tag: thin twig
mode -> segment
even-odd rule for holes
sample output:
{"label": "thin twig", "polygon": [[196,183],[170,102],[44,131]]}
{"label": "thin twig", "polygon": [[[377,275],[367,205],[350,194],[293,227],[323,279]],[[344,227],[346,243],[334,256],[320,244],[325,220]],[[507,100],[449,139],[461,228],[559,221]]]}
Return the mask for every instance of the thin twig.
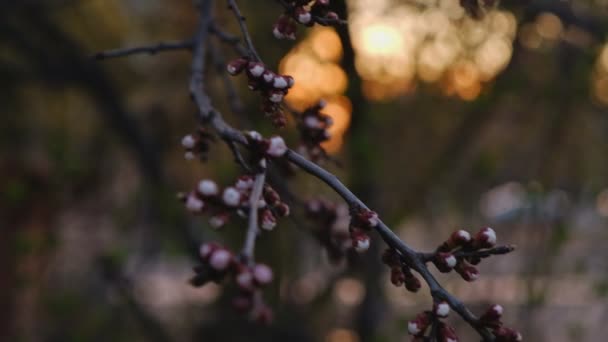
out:
{"label": "thin twig", "polygon": [[188,51],[192,49],[193,44],[193,40],[184,40],[186,41],[166,42],[162,42],[152,45],[141,46],[135,47],[110,50],[99,52],[93,55],[92,58],[99,60],[121,57],[137,54],[146,54],[153,55],[159,52],[184,50]]}
{"label": "thin twig", "polygon": [[[516,246],[514,245],[501,245],[489,249],[481,250],[470,251],[458,250],[452,254],[457,258],[467,258],[471,257],[476,258],[484,258],[488,257],[492,255],[502,255],[507,254],[515,250]],[[432,253],[419,253],[419,257],[425,262],[430,262],[434,260],[437,254],[436,251]]]}
{"label": "thin twig", "polygon": [[251,58],[259,62],[261,59],[256,50],[254,46],[251,38],[249,32],[245,23],[246,19],[241,13],[239,8],[235,0],[228,0],[228,5],[234,14],[236,18],[240,28],[248,50]]}
{"label": "thin twig", "polygon": [[241,254],[245,262],[250,263],[254,261],[254,251],[256,238],[259,232],[258,221],[258,210],[260,199],[265,182],[265,171],[256,174],[252,191],[249,200],[250,204],[248,222],[248,227],[244,246]]}

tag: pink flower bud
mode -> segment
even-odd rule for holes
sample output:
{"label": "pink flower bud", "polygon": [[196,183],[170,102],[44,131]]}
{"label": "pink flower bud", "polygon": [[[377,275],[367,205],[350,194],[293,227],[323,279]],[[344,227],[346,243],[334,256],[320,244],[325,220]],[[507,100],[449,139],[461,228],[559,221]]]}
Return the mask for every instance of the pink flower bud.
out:
{"label": "pink flower bud", "polygon": [[193,193],[190,193],[187,198],[186,201],[186,207],[189,211],[194,212],[199,212],[203,209],[204,205],[204,202],[200,199]]}
{"label": "pink flower bud", "polygon": [[274,208],[276,213],[279,217],[284,217],[289,216],[290,212],[290,207],[285,203],[281,203]]}
{"label": "pink flower bud", "polygon": [[223,201],[226,205],[231,207],[235,207],[239,205],[241,201],[241,194],[236,188],[232,187],[227,187],[224,191],[222,195],[222,199]]}
{"label": "pink flower bud", "polygon": [[274,103],[278,103],[282,102],[283,99],[285,94],[283,91],[274,89],[276,90],[270,90],[268,99],[272,102]]}
{"label": "pink flower bud", "polygon": [[309,11],[308,11],[303,7],[299,7],[295,9],[294,13],[297,21],[305,25],[310,23],[312,18],[312,17]]}
{"label": "pink flower bud", "polygon": [[405,276],[402,271],[399,267],[393,267],[391,270],[391,275],[390,279],[392,284],[398,287],[404,284],[405,280]]}
{"label": "pink flower bud", "polygon": [[248,67],[248,72],[251,77],[257,78],[261,76],[264,72],[266,69],[262,63],[260,62],[249,62]]}
{"label": "pink flower bud", "polygon": [[332,11],[330,11],[326,13],[325,18],[329,20],[339,20],[339,18],[338,14]]}
{"label": "pink flower bud", "polygon": [[487,227],[482,229],[475,235],[474,240],[474,246],[478,248],[490,248],[495,246],[497,239],[495,231],[491,227]]}
{"label": "pink flower bud", "polygon": [[471,237],[470,233],[464,230],[459,230],[455,232],[450,236],[450,241],[452,242],[454,246],[463,246],[467,244],[471,241]]}
{"label": "pink flower bud", "polygon": [[186,151],[184,154],[184,158],[187,160],[191,160],[195,159],[195,154],[191,151]]}
{"label": "pink flower bud", "polygon": [[370,238],[365,232],[358,230],[354,230],[351,234],[351,239],[353,248],[359,253],[362,253],[368,250],[370,246]]}
{"label": "pink flower bud", "polygon": [[261,221],[261,228],[269,231],[273,229],[276,225],[276,219],[273,214],[271,210],[265,209],[262,212],[260,219]]}
{"label": "pink flower bud", "polygon": [[268,266],[264,264],[256,264],[253,269],[253,276],[256,282],[260,285],[265,285],[269,284],[272,280],[273,278],[273,274],[272,269]]}
{"label": "pink flower bud", "polygon": [[265,82],[269,84],[272,84],[274,81],[275,77],[277,77],[277,75],[272,71],[267,69],[262,75],[262,77]]}
{"label": "pink flower bud", "polygon": [[504,310],[502,306],[498,304],[494,304],[480,317],[480,321],[484,323],[483,324],[491,326],[496,325],[500,320],[502,316]]}
{"label": "pink flower bud", "polygon": [[445,273],[449,272],[457,265],[457,261],[458,261],[455,256],[451,253],[438,252],[433,260],[433,262],[437,268],[440,272]]}
{"label": "pink flower bud", "polygon": [[244,70],[248,63],[248,59],[242,57],[232,61],[227,65],[227,69],[228,73],[232,75],[236,75],[240,73]]}
{"label": "pink flower bud", "polygon": [[474,266],[468,264],[463,261],[462,261],[458,263],[457,264],[455,268],[456,272],[460,274],[463,279],[470,282],[477,280],[479,276],[479,272],[477,268]]}
{"label": "pink flower bud", "polygon": [[214,215],[210,217],[209,222],[209,223],[213,228],[218,229],[222,227],[229,222],[229,215],[226,213],[219,213],[221,214]]}
{"label": "pink flower bud", "polygon": [[419,279],[410,272],[405,274],[405,286],[408,291],[416,293],[421,287],[421,284]]}
{"label": "pink flower bud", "polygon": [[429,312],[426,311],[421,313],[413,320],[408,322],[408,332],[412,335],[422,335],[426,329],[427,329],[431,322],[430,315],[429,317]]}
{"label": "pink flower bud", "polygon": [[196,139],[191,135],[187,135],[183,137],[181,141],[182,146],[187,149],[191,149],[195,147],[196,141]]}
{"label": "pink flower bud", "polygon": [[278,136],[272,136],[269,140],[269,144],[267,150],[266,149],[266,154],[272,157],[280,157],[284,155],[287,151],[288,149],[282,137]]}
{"label": "pink flower bud", "polygon": [[523,340],[522,335],[517,331],[513,329],[505,327],[499,327],[493,331],[497,342],[518,342]]}
{"label": "pink flower bud", "polygon": [[244,290],[249,291],[253,290],[254,286],[254,278],[253,274],[248,268],[244,267],[236,276],[236,282],[239,287]]}
{"label": "pink flower bud", "polygon": [[252,188],[254,184],[254,180],[251,176],[247,175],[244,175],[239,177],[235,185],[235,187],[239,190],[243,191],[248,190]]}
{"label": "pink flower bud", "polygon": [[441,342],[458,342],[459,340],[456,334],[456,333],[452,327],[442,322],[441,323],[439,330],[439,337]]}
{"label": "pink flower bud", "polygon": [[219,248],[212,252],[209,258],[209,265],[214,269],[218,271],[222,271],[226,270],[232,261],[232,255],[227,249]]}
{"label": "pink flower bud", "polygon": [[287,84],[288,88],[294,87],[293,86],[295,83],[295,81],[293,77],[288,75],[284,75],[283,77],[287,80]]}
{"label": "pink flower bud", "polygon": [[444,301],[440,301],[442,302],[435,303],[434,306],[434,312],[436,316],[441,318],[445,318],[449,315],[450,309],[450,307],[448,303]]}
{"label": "pink flower bud", "polygon": [[278,75],[274,77],[273,82],[273,87],[277,89],[284,89],[288,87],[288,83],[287,79],[284,76]]}
{"label": "pink flower bud", "polygon": [[217,195],[219,193],[219,189],[217,185],[214,181],[210,180],[201,180],[198,185],[197,189],[200,194],[208,197]]}
{"label": "pink flower bud", "polygon": [[207,260],[212,253],[220,247],[217,243],[211,242],[210,243],[206,243],[202,244],[199,248],[199,254],[202,259]]}

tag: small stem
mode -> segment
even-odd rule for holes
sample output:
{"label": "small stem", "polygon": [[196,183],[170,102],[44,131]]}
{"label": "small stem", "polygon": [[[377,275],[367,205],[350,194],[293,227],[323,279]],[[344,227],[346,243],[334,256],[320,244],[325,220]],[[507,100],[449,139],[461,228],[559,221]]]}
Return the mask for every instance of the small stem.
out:
{"label": "small stem", "polygon": [[110,50],[99,52],[93,55],[92,58],[99,60],[127,56],[137,54],[148,54],[153,55],[159,52],[167,51],[186,50],[191,50],[193,46],[193,40],[184,40],[186,41],[170,42],[162,42],[152,45],[141,46],[135,47]]}
{"label": "small stem", "polygon": [[264,184],[265,184],[265,171],[256,174],[252,191],[249,199],[250,201],[248,228],[242,254],[245,262],[253,263],[254,257],[255,241],[259,231],[258,224],[258,207]]}
{"label": "small stem", "polygon": [[231,9],[235,16],[239,25],[241,31],[251,58],[257,61],[262,61],[256,50],[254,46],[251,38],[245,23],[246,18],[242,15],[238,6],[235,0],[228,0],[228,4],[230,9]]}

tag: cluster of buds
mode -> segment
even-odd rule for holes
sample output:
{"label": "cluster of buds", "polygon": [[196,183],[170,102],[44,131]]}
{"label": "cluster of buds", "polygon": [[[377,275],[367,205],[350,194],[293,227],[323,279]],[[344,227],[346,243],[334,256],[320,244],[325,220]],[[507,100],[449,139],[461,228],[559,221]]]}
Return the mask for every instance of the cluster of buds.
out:
{"label": "cluster of buds", "polygon": [[429,327],[436,324],[436,330],[432,333],[436,334],[434,340],[442,342],[457,342],[459,340],[454,329],[442,320],[443,319],[448,317],[450,310],[450,306],[444,301],[434,303],[433,311],[425,311],[417,315],[416,318],[408,322],[408,333],[414,336],[413,337],[412,341],[416,342],[420,342],[429,340],[429,337],[424,337],[427,333],[431,334]]}
{"label": "cluster of buds", "polygon": [[294,78],[288,75],[280,75],[267,68],[263,63],[252,60],[248,57],[240,57],[230,62],[227,66],[228,73],[234,76],[239,74],[244,71],[248,78],[248,86],[251,91],[260,91],[263,98],[262,108],[265,114],[270,117],[274,125],[278,127],[283,127],[286,123],[286,119],[281,106],[284,97],[288,91],[294,84]]}
{"label": "cluster of buds", "polygon": [[206,160],[210,142],[214,140],[214,137],[203,127],[199,127],[196,133],[187,135],[182,138],[181,144],[185,151],[184,157],[188,160],[192,160],[197,157],[202,160]]}
{"label": "cluster of buds", "polygon": [[330,139],[330,135],[327,129],[334,123],[331,117],[319,111],[325,107],[326,102],[322,100],[319,103],[308,108],[298,116],[297,123],[297,127],[300,133],[301,144],[300,147],[300,152],[306,156],[311,160],[316,162],[321,159],[327,157],[326,152],[320,144]]}
{"label": "cluster of buds", "polygon": [[315,229],[313,232],[318,241],[326,250],[330,261],[336,263],[342,260],[348,250],[352,245],[348,229],[350,218],[347,205],[342,204],[338,205],[323,199],[313,199],[306,202],[306,214],[315,224]]}
{"label": "cluster of buds", "polygon": [[501,320],[504,309],[501,305],[495,304],[490,307],[479,319],[480,325],[490,329],[495,337],[497,342],[518,342],[523,340],[521,334],[517,331],[511,328],[505,327]]}
{"label": "cluster of buds", "polygon": [[401,260],[400,256],[396,250],[390,248],[386,249],[382,256],[382,262],[391,268],[391,283],[398,287],[404,285],[407,290],[412,292],[416,292],[421,288],[421,284],[418,278],[414,275],[409,267]]}
{"label": "cluster of buds", "polygon": [[455,270],[465,281],[475,281],[479,276],[479,270],[474,266],[481,262],[482,257],[489,256],[483,252],[496,246],[496,232],[491,228],[487,227],[482,229],[473,236],[468,232],[464,230],[459,230],[451,234],[448,240],[442,243],[438,248],[434,255],[432,261],[439,271],[445,273]]}
{"label": "cluster of buds", "polygon": [[353,208],[351,211],[351,219],[349,229],[351,238],[352,248],[356,251],[360,253],[367,251],[370,246],[370,236],[366,233],[379,224],[379,219],[377,214],[370,210],[363,208]]}
{"label": "cluster of buds", "polygon": [[264,264],[248,264],[228,249],[216,243],[207,243],[200,245],[199,254],[202,264],[194,268],[195,275],[191,280],[191,284],[198,287],[203,285],[210,281],[213,281],[218,283],[227,278],[232,280],[236,285],[238,289],[238,295],[234,297],[232,303],[234,308],[243,313],[249,313],[252,319],[261,323],[269,323],[272,319],[272,310],[265,304],[261,301],[260,292],[263,287],[271,282],[273,278],[273,273],[271,268]]}
{"label": "cluster of buds", "polygon": [[273,28],[273,35],[278,39],[287,39],[294,40],[295,36],[297,23],[307,26],[312,26],[316,23],[323,25],[329,25],[338,22],[339,18],[337,14],[329,9],[330,0],[315,0],[311,2],[310,0],[292,0],[286,2],[286,10],[278,19]]}
{"label": "cluster of buds", "polygon": [[[425,311],[417,315],[416,318],[408,322],[408,332],[414,337],[412,341],[426,341],[425,336],[433,324],[437,324],[437,341],[446,342],[455,342],[459,341],[454,329],[441,320],[447,318],[450,312],[450,307],[446,301],[440,301],[435,303],[432,311]],[[505,327],[501,321],[503,310],[502,306],[498,305],[492,305],[479,319],[479,325],[489,329],[495,337],[495,341],[500,342],[517,342],[522,341],[522,337],[520,333],[510,328]]]}
{"label": "cluster of buds", "polygon": [[[228,223],[233,213],[243,217],[247,216],[249,212],[249,199],[254,183],[254,178],[249,175],[244,175],[239,177],[235,184],[227,187],[222,190],[219,187],[214,181],[207,179],[201,180],[198,184],[196,188],[187,194],[180,194],[179,196],[189,211],[197,214],[206,213],[210,213],[209,224],[215,228],[219,228]],[[276,226],[277,218],[285,217],[289,215],[289,206],[285,203],[281,201],[280,197],[276,191],[266,184],[264,187],[263,194],[258,203],[258,214],[259,226],[264,230],[271,230]]]}
{"label": "cluster of buds", "polygon": [[283,138],[279,136],[275,135],[265,139],[261,134],[255,131],[250,131],[245,133],[245,136],[249,145],[252,156],[251,156],[253,163],[258,165],[262,168],[266,168],[265,161],[268,158],[280,158],[289,150]]}

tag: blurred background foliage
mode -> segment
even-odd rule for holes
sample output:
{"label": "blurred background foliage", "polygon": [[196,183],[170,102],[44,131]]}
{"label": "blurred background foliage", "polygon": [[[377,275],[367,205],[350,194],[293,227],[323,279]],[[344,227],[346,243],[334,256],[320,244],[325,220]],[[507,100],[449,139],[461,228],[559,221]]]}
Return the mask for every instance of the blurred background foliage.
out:
{"label": "blurred background foliage", "polygon": [[[186,162],[179,144],[182,136],[195,130],[194,109],[187,95],[190,55],[181,51],[95,63],[89,55],[103,49],[182,39],[193,33],[197,18],[190,1],[136,0],[26,0],[0,2],[0,225],[3,233],[0,242],[0,339],[8,341],[275,340],[348,342],[408,340],[405,321],[432,303],[425,289],[416,295],[392,287],[378,257],[384,243],[376,239],[373,250],[338,266],[330,264],[307,230],[311,226],[297,209],[294,218],[260,240],[258,260],[273,265],[278,278],[265,294],[276,311],[276,322],[270,327],[257,327],[229,309],[230,289],[209,285],[197,290],[187,285],[199,242],[216,238],[236,249],[242,243],[242,224],[235,223],[220,232],[212,231],[204,220],[187,216],[173,194],[190,189],[197,180],[208,175],[226,184],[240,173],[225,145],[214,144],[207,163]],[[274,1],[240,1],[258,49],[267,64],[295,77],[296,85],[286,100],[297,109],[323,98],[329,102],[326,112],[336,120],[327,148],[342,165],[327,164],[413,247],[430,251],[452,230],[490,225],[498,231],[500,241],[519,245],[516,253],[484,262],[479,280],[471,285],[452,275],[439,278],[475,310],[495,301],[505,306],[509,324],[521,330],[528,341],[595,341],[608,333],[608,266],[605,246],[608,236],[608,43],[608,5],[605,0],[549,0],[505,1],[478,21],[468,18],[455,0],[333,0],[336,11],[349,18],[349,27],[300,29],[297,42],[274,41],[270,27],[281,11]],[[214,102],[235,126],[274,132],[259,110],[259,100],[237,79],[245,110],[232,114],[228,105],[221,72],[209,66],[207,80]],[[291,190],[300,200],[321,195],[336,199],[329,189],[302,173],[290,181]],[[237,26],[223,5],[216,6],[218,24],[237,34]],[[465,341],[474,340],[469,328],[452,318]],[[211,43],[229,59],[235,53],[215,40]],[[295,145],[294,129],[283,131]]]}

